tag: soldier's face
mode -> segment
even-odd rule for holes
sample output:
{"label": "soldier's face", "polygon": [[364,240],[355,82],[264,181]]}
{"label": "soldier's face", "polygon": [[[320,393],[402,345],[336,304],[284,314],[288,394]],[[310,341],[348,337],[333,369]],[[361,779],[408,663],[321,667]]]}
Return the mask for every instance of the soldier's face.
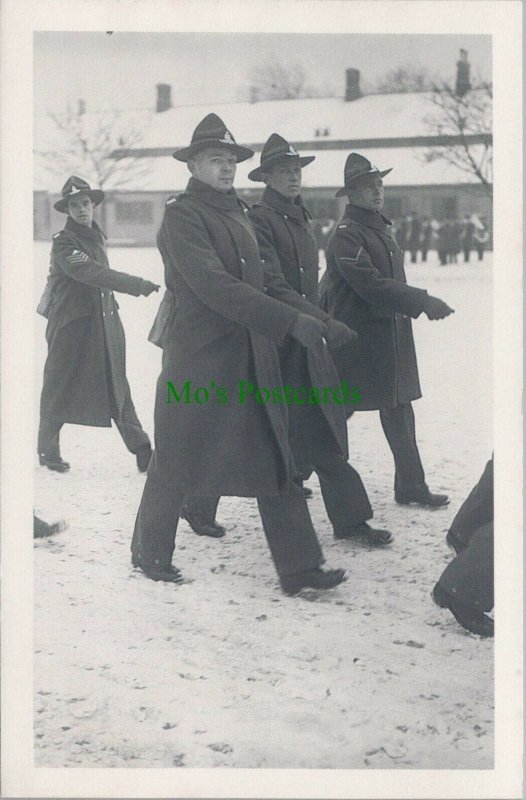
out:
{"label": "soldier's face", "polygon": [[298,159],[290,157],[285,161],[280,161],[270,167],[265,175],[265,181],[267,185],[288,199],[293,200],[300,194],[301,188],[301,167]]}
{"label": "soldier's face", "polygon": [[69,214],[76,223],[89,227],[92,226],[95,204],[87,194],[80,194],[69,199],[68,204]]}
{"label": "soldier's face", "polygon": [[349,194],[349,198],[351,203],[365,209],[380,212],[384,204],[384,190],[382,178],[375,178],[369,185],[353,190]]}
{"label": "soldier's face", "polygon": [[189,159],[188,164],[192,176],[220,192],[227,192],[232,188],[237,165],[235,156],[230,150],[221,148],[209,148],[197,153],[192,159]]}

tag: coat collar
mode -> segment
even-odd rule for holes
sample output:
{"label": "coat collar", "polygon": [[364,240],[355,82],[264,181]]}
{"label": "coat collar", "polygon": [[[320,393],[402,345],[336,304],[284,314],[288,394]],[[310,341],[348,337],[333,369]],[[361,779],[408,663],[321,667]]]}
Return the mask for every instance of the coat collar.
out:
{"label": "coat collar", "polygon": [[68,216],[65,226],[65,229],[69,230],[81,238],[98,242],[103,241],[106,237],[104,233],[95,220],[92,223],[91,229],[84,225],[81,225],[74,221],[72,217]]}
{"label": "coat collar", "polygon": [[367,226],[372,227],[383,232],[388,232],[386,229],[392,225],[391,221],[379,213],[350,204],[345,208],[344,217],[352,219]]}
{"label": "coat collar", "polygon": [[308,222],[312,218],[310,213],[304,205],[300,195],[292,202],[271,187],[267,187],[262,195],[261,202],[277,211],[303,223]]}
{"label": "coat collar", "polygon": [[225,193],[219,192],[208,185],[195,178],[191,177],[186,188],[186,192],[192,197],[197,198],[201,201],[219,210],[228,211],[243,211],[243,207],[237,196],[236,192],[233,188]]}

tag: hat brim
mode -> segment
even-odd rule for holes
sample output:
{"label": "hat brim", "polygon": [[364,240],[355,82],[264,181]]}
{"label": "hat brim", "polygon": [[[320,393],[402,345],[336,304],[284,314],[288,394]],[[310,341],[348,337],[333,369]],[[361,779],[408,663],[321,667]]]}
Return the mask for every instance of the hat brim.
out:
{"label": "hat brim", "polygon": [[361,180],[365,177],[369,176],[372,177],[378,177],[382,178],[391,172],[393,168],[389,168],[389,169],[373,173],[364,173],[355,177],[354,180],[340,189],[335,193],[335,197],[340,197],[346,195],[348,191],[358,187],[353,186],[354,182]]}
{"label": "hat brim", "polygon": [[[279,161],[287,158],[287,154],[280,154],[272,158],[267,160],[265,164],[258,167],[253,170],[248,174],[248,178],[253,181],[260,182],[264,182],[265,178],[268,173],[268,168]],[[301,168],[305,167],[315,159],[315,156],[300,156],[299,160]]]}
{"label": "hat brim", "polygon": [[73,195],[69,195],[54,203],[54,208],[59,212],[69,214],[69,202],[70,198],[75,196],[78,194],[87,194],[94,203],[95,206],[100,205],[104,199],[104,192],[101,190],[93,190],[81,190],[81,192],[77,192]]}
{"label": "hat brim", "polygon": [[229,150],[235,154],[237,163],[247,160],[254,155],[254,151],[249,148],[237,144],[226,143],[216,139],[204,139],[187,147],[176,150],[172,153],[172,157],[177,160],[182,162],[186,162],[198,152],[204,149],[215,147],[224,148]]}

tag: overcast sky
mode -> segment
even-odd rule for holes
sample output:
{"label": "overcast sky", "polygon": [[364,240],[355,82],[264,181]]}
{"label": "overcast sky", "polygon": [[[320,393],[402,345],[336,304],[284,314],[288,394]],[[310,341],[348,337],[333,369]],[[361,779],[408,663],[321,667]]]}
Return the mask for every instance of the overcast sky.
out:
{"label": "overcast sky", "polygon": [[487,79],[491,78],[491,37],[486,35],[465,35],[273,34],[157,33],[37,32],[34,39],[34,87],[35,113],[44,114],[50,111],[62,111],[68,101],[75,103],[80,98],[85,99],[88,110],[154,108],[156,83],[171,83],[173,104],[192,104],[237,101],[248,83],[251,67],[272,59],[302,63],[311,84],[333,87],[338,95],[344,94],[345,68],[354,67],[360,70],[364,81],[371,83],[391,69],[407,64],[424,67],[443,78],[454,78],[460,47],[468,50],[472,71]]}

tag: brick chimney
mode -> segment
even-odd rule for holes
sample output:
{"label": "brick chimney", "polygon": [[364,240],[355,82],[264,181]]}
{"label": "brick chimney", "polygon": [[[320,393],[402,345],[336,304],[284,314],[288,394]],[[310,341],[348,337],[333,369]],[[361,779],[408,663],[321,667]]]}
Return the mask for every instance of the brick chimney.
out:
{"label": "brick chimney", "polygon": [[455,91],[457,96],[462,97],[471,89],[470,76],[470,65],[468,61],[468,52],[464,49],[460,49],[460,57],[457,63],[457,73]]}
{"label": "brick chimney", "polygon": [[360,71],[353,68],[346,69],[346,80],[345,101],[353,101],[361,97],[360,84]]}
{"label": "brick chimney", "polygon": [[171,98],[171,86],[167,84],[157,84],[156,112],[160,113],[168,110],[172,107]]}

